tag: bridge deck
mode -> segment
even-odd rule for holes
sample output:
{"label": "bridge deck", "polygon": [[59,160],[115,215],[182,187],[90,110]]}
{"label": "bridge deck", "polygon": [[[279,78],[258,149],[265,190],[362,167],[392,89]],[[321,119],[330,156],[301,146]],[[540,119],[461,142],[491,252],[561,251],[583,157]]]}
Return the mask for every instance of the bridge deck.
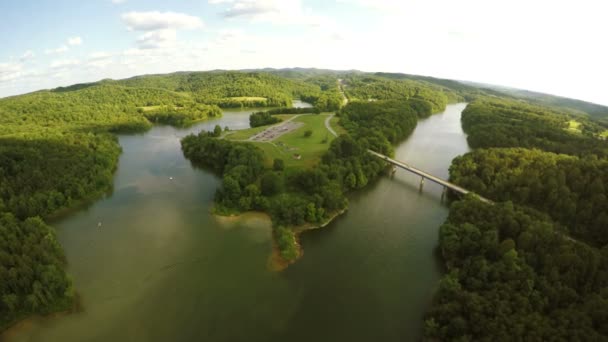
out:
{"label": "bridge deck", "polygon": [[[472,192],[461,187],[447,181],[411,166],[397,160],[390,158],[389,157],[371,150],[368,150],[369,153],[390,163],[396,166],[418,175],[424,178],[446,187],[454,191],[464,195]],[[482,201],[488,203],[493,203],[493,202],[476,194],[475,195]]]}

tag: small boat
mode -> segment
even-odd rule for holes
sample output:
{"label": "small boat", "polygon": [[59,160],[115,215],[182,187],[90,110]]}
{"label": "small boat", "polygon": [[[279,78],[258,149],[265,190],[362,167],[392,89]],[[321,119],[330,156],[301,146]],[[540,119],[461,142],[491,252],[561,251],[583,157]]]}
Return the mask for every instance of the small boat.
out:
{"label": "small boat", "polygon": [[173,180],[173,177],[169,177],[169,180]]}

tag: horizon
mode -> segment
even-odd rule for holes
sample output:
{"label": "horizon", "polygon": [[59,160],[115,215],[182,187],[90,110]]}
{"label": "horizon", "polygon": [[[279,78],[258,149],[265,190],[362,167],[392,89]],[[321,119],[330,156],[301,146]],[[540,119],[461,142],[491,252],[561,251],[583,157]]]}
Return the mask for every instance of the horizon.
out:
{"label": "horizon", "polygon": [[602,83],[608,74],[602,63],[608,58],[607,48],[598,43],[608,27],[601,19],[603,5],[600,1],[586,0],[575,7],[571,1],[542,1],[532,4],[520,0],[508,3],[470,0],[455,5],[445,1],[336,0],[332,2],[289,0],[188,0],[167,4],[159,0],[149,1],[136,0],[49,1],[25,1],[15,4],[0,4],[7,17],[0,25],[3,31],[12,33],[2,38],[4,48],[0,53],[0,98],[42,90],[108,79],[121,79],[150,74],[165,74],[183,71],[246,70],[303,68],[398,73],[484,84],[547,94],[608,106],[608,96],[602,90]]}
{"label": "horizon", "polygon": [[399,74],[409,76],[416,76],[455,81],[467,85],[492,87],[496,90],[501,88],[504,89],[516,90],[557,97],[584,102],[599,106],[608,107],[608,105],[598,103],[564,96],[521,88],[517,88],[501,85],[484,83],[471,80],[446,79],[434,76],[414,74],[409,74],[400,72],[382,71],[365,71],[357,69],[337,70],[320,68],[290,67],[282,68],[262,67],[264,68],[246,69],[220,69],[198,70],[180,70],[164,73],[151,73],[134,75],[121,78],[104,78],[87,82],[80,82],[58,86],[51,88],[46,88],[38,89],[25,93],[4,96],[0,96],[0,99],[24,95],[41,91],[50,91],[54,89],[82,84],[87,84],[98,83],[107,80],[118,81],[138,77],[161,75],[166,75],[180,73],[213,72],[228,72],[232,71],[237,72],[266,72],[266,70],[294,70],[298,69],[305,70],[313,70],[337,72],[358,72],[374,74],[377,73],[384,73]]}

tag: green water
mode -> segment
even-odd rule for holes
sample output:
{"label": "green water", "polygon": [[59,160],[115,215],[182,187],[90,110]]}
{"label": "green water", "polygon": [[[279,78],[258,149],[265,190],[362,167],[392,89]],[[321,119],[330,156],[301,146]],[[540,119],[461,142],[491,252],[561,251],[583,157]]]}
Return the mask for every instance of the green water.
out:
{"label": "green water", "polygon": [[[83,300],[84,313],[29,319],[4,335],[6,341],[368,341],[399,341],[420,339],[423,317],[441,273],[441,266],[434,254],[438,228],[447,215],[447,207],[440,202],[441,188],[427,181],[423,193],[418,192],[419,178],[400,170],[393,178],[384,177],[350,198],[350,210],[325,229],[309,232],[301,236],[305,257],[280,274],[268,271],[266,265],[271,246],[269,225],[261,218],[233,224],[222,223],[209,214],[214,193],[219,184],[218,178],[208,172],[193,168],[180,152],[179,137],[220,124],[234,129],[248,127],[248,111],[233,111],[220,118],[185,130],[162,126],[141,135],[119,136],[123,152],[115,177],[113,194],[89,207],[54,223],[69,262],[69,271]],[[464,104],[449,105],[445,112],[420,121],[414,133],[397,148],[396,158],[444,178],[452,158],[469,150],[459,120]]]}

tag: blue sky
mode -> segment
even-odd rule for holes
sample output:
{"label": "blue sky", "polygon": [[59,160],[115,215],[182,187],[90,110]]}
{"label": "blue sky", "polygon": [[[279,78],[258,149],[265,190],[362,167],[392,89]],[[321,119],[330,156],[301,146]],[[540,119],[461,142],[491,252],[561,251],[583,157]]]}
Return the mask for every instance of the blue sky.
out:
{"label": "blue sky", "polygon": [[505,1],[483,0],[207,0],[162,1],[120,0],[44,0],[32,1],[0,1],[0,9],[3,19],[0,23],[0,97],[42,89],[108,78],[120,78],[149,73],[164,73],[173,71],[275,67],[309,67],[400,72],[490,83],[552,93],[608,105],[608,95],[604,84],[608,76],[608,48],[605,43],[608,25],[605,15],[608,9],[603,0],[517,0]]}

